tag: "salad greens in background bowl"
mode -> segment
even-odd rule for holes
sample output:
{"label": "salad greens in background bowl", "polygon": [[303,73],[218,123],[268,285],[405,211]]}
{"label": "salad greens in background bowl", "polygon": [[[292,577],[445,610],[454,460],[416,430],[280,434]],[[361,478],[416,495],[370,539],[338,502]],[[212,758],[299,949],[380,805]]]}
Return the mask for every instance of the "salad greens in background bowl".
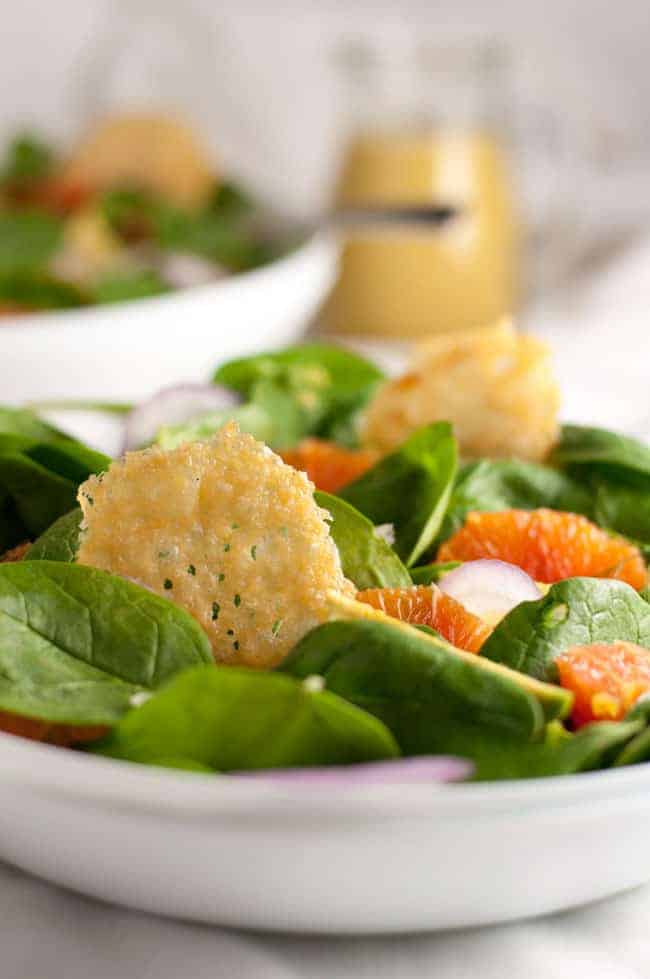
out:
{"label": "salad greens in background bowl", "polygon": [[332,241],[265,209],[238,183],[218,172],[190,131],[179,121],[164,117],[119,116],[105,121],[68,155],[59,155],[36,136],[19,136],[8,148],[0,168],[0,384],[4,402],[77,396],[134,400],[182,377],[200,380],[209,362],[296,339],[315,312],[334,278],[337,251]]}
{"label": "salad greens in background bowl", "polygon": [[[25,409],[0,409],[0,551],[11,551],[0,567],[0,731],[0,777],[8,788],[0,815],[0,856],[49,879],[102,898],[165,914],[247,927],[324,932],[408,931],[481,924],[558,911],[650,879],[650,853],[645,826],[650,810],[650,612],[647,561],[650,545],[650,450],[639,441],[605,430],[559,424],[552,451],[539,459],[467,455],[467,420],[440,403],[384,455],[367,443],[366,414],[394,386],[372,362],[341,348],[311,344],[222,362],[208,385],[175,385],[139,403],[125,418],[122,450],[113,461]],[[508,518],[508,538],[491,538],[479,554],[476,531]]]}

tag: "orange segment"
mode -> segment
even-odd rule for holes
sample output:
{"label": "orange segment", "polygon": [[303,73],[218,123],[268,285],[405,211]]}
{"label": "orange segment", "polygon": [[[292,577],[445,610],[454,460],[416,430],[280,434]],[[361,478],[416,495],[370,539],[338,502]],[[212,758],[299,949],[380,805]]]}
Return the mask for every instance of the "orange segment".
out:
{"label": "orange segment", "polygon": [[97,726],[81,726],[53,723],[24,717],[6,712],[0,711],[0,731],[36,741],[49,743],[60,746],[69,746],[76,743],[83,743],[96,740],[105,734],[109,728]]}
{"label": "orange segment", "polygon": [[572,718],[576,728],[592,721],[621,719],[641,695],[650,690],[650,651],[630,642],[620,641],[610,644],[600,643],[584,646],[576,646],[561,654],[555,660],[559,672],[561,686],[573,692],[575,697]]}
{"label": "orange segment", "polygon": [[325,440],[310,438],[302,441],[296,448],[280,453],[285,463],[305,472],[318,490],[334,493],[366,472],[377,460],[378,454],[370,450],[349,450]]}
{"label": "orange segment", "polygon": [[492,630],[485,622],[465,609],[461,604],[435,586],[414,586],[410,588],[370,589],[359,592],[356,597],[358,601],[366,603],[392,617],[411,624],[429,626],[437,631],[452,645],[470,652],[477,652]]}
{"label": "orange segment", "polygon": [[9,563],[21,561],[31,546],[30,542],[24,542],[5,552],[4,554],[0,555],[0,563]]}
{"label": "orange segment", "polygon": [[437,559],[440,563],[455,560],[465,561],[483,558],[496,558],[517,565],[538,582],[552,583],[565,578],[578,576],[614,578],[626,582],[636,589],[644,588],[648,577],[645,563],[639,549],[619,537],[611,536],[583,516],[547,509],[529,511],[470,512],[463,527],[440,547]]}

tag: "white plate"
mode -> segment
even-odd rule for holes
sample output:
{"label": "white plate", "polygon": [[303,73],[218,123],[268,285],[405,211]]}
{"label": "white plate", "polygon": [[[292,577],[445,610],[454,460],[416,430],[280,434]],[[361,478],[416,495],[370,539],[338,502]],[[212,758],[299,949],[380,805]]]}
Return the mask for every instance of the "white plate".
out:
{"label": "white plate", "polygon": [[215,365],[224,360],[297,340],[331,285],[336,271],[337,251],[333,239],[318,234],[293,253],[262,268],[211,284],[154,298],[106,306],[7,318],[0,320],[0,402],[14,402],[59,399],[137,400],[167,384],[207,379]]}
{"label": "white plate", "polygon": [[298,932],[357,933],[416,931],[502,922],[572,907],[634,886],[650,879],[650,766],[540,780],[447,786],[382,786],[336,793],[291,785],[151,769],[90,757],[0,734],[0,857],[51,881],[115,903],[162,914],[227,925]]}

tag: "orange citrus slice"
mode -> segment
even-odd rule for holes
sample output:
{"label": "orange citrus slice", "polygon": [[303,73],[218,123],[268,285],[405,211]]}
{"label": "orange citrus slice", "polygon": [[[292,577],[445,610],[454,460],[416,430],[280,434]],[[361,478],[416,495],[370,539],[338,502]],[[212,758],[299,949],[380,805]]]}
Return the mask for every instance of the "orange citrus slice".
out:
{"label": "orange citrus slice", "polygon": [[629,642],[619,641],[611,644],[599,643],[583,646],[576,646],[561,654],[555,660],[559,672],[561,686],[573,692],[575,697],[572,717],[575,727],[594,721],[621,719],[641,695],[650,690],[650,650]]}
{"label": "orange citrus slice", "polygon": [[463,605],[434,586],[414,586],[410,588],[370,589],[359,592],[356,597],[358,601],[368,604],[392,617],[414,625],[427,625],[439,632],[452,645],[470,652],[477,652],[492,630],[485,622],[465,609]]}
{"label": "orange citrus slice", "polygon": [[296,469],[304,471],[318,490],[335,493],[344,486],[363,475],[376,461],[379,456],[372,450],[349,450],[328,441],[314,438],[304,439],[296,448],[281,453],[283,460]]}
{"label": "orange citrus slice", "polygon": [[456,560],[465,561],[483,558],[495,558],[517,565],[537,581],[547,583],[578,576],[614,578],[626,582],[636,589],[644,588],[648,577],[645,563],[638,548],[619,537],[611,536],[583,516],[547,509],[529,511],[513,510],[494,512],[470,512],[464,526],[440,547],[437,560],[441,562]]}

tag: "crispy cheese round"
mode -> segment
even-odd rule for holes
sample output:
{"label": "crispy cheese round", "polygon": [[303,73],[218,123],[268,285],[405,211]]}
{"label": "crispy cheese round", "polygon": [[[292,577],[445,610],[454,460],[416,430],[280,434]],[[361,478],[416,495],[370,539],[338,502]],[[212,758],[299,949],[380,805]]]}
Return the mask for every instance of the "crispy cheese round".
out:
{"label": "crispy cheese round", "polygon": [[66,184],[97,188],[104,188],[121,184],[143,186],[159,193],[180,205],[191,207],[200,205],[209,194],[216,180],[215,172],[206,153],[191,130],[177,119],[153,115],[121,115],[106,119],[82,142],[63,168],[62,179]]}
{"label": "crispy cheese round", "polygon": [[452,423],[463,457],[517,457],[529,460],[542,460],[556,441],[558,432],[559,390],[553,374],[549,349],[543,342],[529,335],[517,333],[509,323],[503,322],[489,329],[439,335],[417,348],[411,368],[406,374],[385,384],[368,407],[363,424],[362,440],[369,447],[388,453],[404,441],[415,429],[437,420],[447,420]]}
{"label": "crispy cheese round", "polygon": [[168,452],[155,448],[130,453],[112,464],[106,473],[89,479],[80,487],[79,499],[84,515],[77,561],[131,578],[185,608],[198,620],[210,638],[216,661],[264,668],[276,665],[305,633],[328,617],[328,589],[354,595],[354,587],[344,578],[337,549],[329,533],[327,513],[316,505],[308,477],[285,464],[269,448],[229,423],[209,442],[188,443]]}

